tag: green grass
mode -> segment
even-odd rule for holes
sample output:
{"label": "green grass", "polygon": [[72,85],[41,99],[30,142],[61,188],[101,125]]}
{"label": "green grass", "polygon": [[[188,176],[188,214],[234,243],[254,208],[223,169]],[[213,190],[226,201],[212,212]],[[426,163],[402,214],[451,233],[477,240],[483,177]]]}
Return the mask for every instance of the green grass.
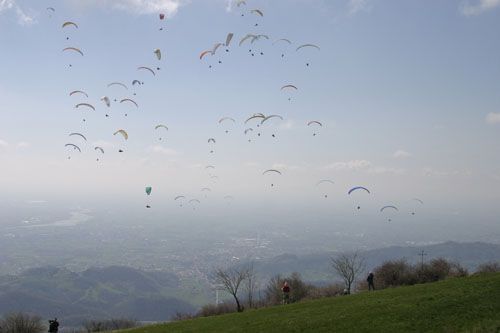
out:
{"label": "green grass", "polygon": [[451,279],[435,283],[396,288],[342,297],[328,298],[282,306],[273,307],[225,315],[144,327],[127,331],[127,333],[139,333],[230,332],[309,332],[313,333],[328,332],[494,332],[500,332],[500,274],[486,275]]}

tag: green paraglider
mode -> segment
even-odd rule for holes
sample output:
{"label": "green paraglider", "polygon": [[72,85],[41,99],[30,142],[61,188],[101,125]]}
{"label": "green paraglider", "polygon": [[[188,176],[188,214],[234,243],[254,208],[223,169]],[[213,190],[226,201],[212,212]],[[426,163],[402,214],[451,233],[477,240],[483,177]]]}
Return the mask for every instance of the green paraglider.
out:
{"label": "green paraglider", "polygon": [[152,187],[149,187],[149,186],[145,188],[145,191],[148,196],[150,195],[152,191]]}

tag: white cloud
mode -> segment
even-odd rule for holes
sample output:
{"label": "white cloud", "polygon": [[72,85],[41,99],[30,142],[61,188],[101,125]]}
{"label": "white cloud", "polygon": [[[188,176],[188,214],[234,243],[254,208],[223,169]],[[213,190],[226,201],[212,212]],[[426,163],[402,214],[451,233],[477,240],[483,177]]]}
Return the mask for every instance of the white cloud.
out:
{"label": "white cloud", "polygon": [[0,0],[0,13],[5,12],[10,10],[14,10],[16,14],[18,19],[18,23],[22,25],[30,25],[34,23],[35,23],[34,17],[31,15],[27,14],[27,12],[22,9],[16,2],[16,0]]}
{"label": "white cloud", "polygon": [[296,170],[300,168],[299,166],[284,164],[286,163],[275,163],[272,165],[272,169],[283,170]]}
{"label": "white cloud", "polygon": [[31,145],[27,142],[21,141],[22,142],[18,142],[16,146],[19,149],[27,148]]}
{"label": "white cloud", "polygon": [[283,123],[280,124],[279,128],[282,130],[290,130],[294,128],[294,121],[292,120],[288,120]]}
{"label": "white cloud", "polygon": [[167,18],[176,14],[180,6],[187,4],[191,0],[88,0],[84,1],[78,0],[73,0],[72,2],[74,6],[80,7],[85,6],[87,7],[92,6],[108,7],[114,9],[126,11],[131,13],[144,14],[155,14],[164,13]]}
{"label": "white cloud", "polygon": [[496,124],[500,123],[500,113],[495,113],[491,112],[487,114],[486,118],[486,122],[490,124]]}
{"label": "white cloud", "polygon": [[473,4],[469,1],[466,2],[461,4],[460,10],[463,15],[468,16],[478,15],[487,11],[495,8],[500,6],[500,0],[475,0]]}
{"label": "white cloud", "polygon": [[401,149],[394,152],[393,157],[396,158],[408,158],[412,156],[412,154],[404,150],[401,150]]}
{"label": "white cloud", "polygon": [[359,12],[365,11],[369,11],[371,8],[370,4],[370,0],[349,0],[347,5],[349,13],[349,14],[353,15]]}
{"label": "white cloud", "polygon": [[99,140],[94,142],[91,144],[95,147],[100,147],[104,149],[109,148],[111,148],[110,149],[115,147],[115,145],[111,142],[103,140]]}
{"label": "white cloud", "polygon": [[468,170],[455,170],[449,171],[441,170],[437,170],[430,167],[425,167],[424,169],[423,167],[423,172],[424,176],[446,177],[449,176],[469,176],[473,173],[472,172]]}
{"label": "white cloud", "polygon": [[154,153],[157,153],[166,155],[171,156],[178,155],[178,153],[176,150],[169,148],[164,147],[159,145],[157,145],[150,147],[149,150]]}
{"label": "white cloud", "polygon": [[405,171],[406,170],[397,168],[381,167],[372,167],[367,170],[368,173],[377,174],[395,174],[400,175],[405,173]]}
{"label": "white cloud", "polygon": [[358,171],[363,169],[365,170],[372,166],[372,162],[365,160],[350,160],[352,161],[342,162],[336,162],[325,166],[325,169],[330,169],[339,171],[348,170]]}

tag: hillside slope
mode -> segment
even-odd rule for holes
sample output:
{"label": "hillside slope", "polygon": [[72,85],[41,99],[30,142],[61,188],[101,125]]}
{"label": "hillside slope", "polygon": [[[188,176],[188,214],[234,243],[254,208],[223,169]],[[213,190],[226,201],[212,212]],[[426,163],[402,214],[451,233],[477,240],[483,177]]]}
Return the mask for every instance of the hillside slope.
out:
{"label": "hillside slope", "polygon": [[127,331],[127,333],[152,333],[169,332],[173,333],[190,332],[340,332],[458,332],[466,331],[483,332],[494,332],[500,328],[500,274],[486,275],[452,279],[436,283],[397,288],[349,296],[324,299],[246,312],[145,327]]}

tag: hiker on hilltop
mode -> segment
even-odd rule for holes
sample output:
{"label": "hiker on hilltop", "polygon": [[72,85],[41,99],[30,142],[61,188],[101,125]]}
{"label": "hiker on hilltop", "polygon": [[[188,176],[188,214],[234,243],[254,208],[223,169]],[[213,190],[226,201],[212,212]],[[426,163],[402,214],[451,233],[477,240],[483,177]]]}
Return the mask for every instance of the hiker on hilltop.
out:
{"label": "hiker on hilltop", "polygon": [[283,304],[289,304],[290,302],[290,290],[291,290],[289,286],[287,281],[285,281],[283,286],[281,289],[283,293]]}
{"label": "hiker on hilltop", "polygon": [[369,292],[371,290],[375,290],[374,283],[374,276],[373,272],[370,271],[368,276],[367,279]]}
{"label": "hiker on hilltop", "polygon": [[57,318],[54,318],[54,320],[49,320],[49,328],[48,332],[51,333],[57,333],[58,331],[59,325],[59,321],[58,323]]}

